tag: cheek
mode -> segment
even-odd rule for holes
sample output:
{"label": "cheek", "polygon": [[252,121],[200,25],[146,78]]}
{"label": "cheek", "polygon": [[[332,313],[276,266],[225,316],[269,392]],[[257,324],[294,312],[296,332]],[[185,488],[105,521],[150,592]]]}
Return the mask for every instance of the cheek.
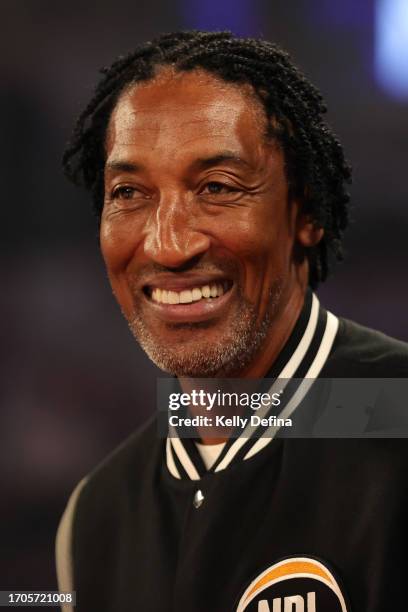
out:
{"label": "cheek", "polygon": [[115,296],[122,309],[127,313],[131,313],[133,308],[132,294],[128,283],[127,274],[128,265],[132,258],[137,245],[132,237],[134,237],[134,233],[129,226],[129,223],[125,228],[125,224],[120,228],[107,221],[102,220],[100,232],[100,245],[107,272],[112,289]]}
{"label": "cheek", "polygon": [[268,292],[269,287],[268,283],[273,282],[276,278],[284,276],[286,267],[290,256],[293,241],[289,225],[286,216],[286,211],[274,210],[272,206],[265,206],[263,211],[249,211],[245,218],[241,218],[238,222],[232,225],[228,234],[228,249],[237,255],[242,265],[243,279],[246,291],[253,296]]}
{"label": "cheek", "polygon": [[101,223],[100,232],[100,244],[102,253],[108,272],[114,274],[118,274],[126,268],[127,262],[131,259],[135,246],[133,229],[131,223],[124,223],[119,220],[112,221],[103,219]]}

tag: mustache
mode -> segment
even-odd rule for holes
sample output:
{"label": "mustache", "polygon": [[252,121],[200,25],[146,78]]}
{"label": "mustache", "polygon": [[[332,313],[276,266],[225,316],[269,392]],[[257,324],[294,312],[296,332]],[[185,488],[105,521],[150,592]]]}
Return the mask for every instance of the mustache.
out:
{"label": "mustache", "polygon": [[201,261],[196,262],[190,261],[176,268],[170,268],[153,262],[140,267],[132,273],[130,283],[133,289],[141,285],[149,284],[156,276],[165,274],[170,277],[172,274],[176,278],[181,278],[190,274],[198,274],[212,276],[224,276],[232,280],[237,280],[239,277],[239,267],[237,263],[232,261],[217,259],[218,260],[205,262]]}

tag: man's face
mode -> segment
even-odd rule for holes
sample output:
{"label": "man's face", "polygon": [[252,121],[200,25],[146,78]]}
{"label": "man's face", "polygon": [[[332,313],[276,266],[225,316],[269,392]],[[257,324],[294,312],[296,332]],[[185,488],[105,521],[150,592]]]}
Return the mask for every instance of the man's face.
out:
{"label": "man's face", "polygon": [[180,376],[238,375],[263,349],[274,329],[274,323],[291,290],[295,275],[294,250],[297,206],[289,203],[283,153],[276,143],[266,141],[266,119],[260,104],[247,88],[230,85],[202,71],[175,74],[164,70],[155,80],[130,87],[121,96],[111,117],[106,141],[105,198],[101,228],[101,246],[113,291],[134,334],[146,352],[159,367]]}

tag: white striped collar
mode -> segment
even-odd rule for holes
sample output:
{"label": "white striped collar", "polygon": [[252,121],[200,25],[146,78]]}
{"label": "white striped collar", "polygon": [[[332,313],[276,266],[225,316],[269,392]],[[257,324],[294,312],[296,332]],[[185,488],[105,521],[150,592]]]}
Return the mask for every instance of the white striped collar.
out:
{"label": "white striped collar", "polygon": [[[329,356],[338,328],[338,319],[321,307],[315,294],[308,290],[304,306],[292,333],[266,377],[270,378],[289,379],[295,378],[302,379],[279,416],[283,418],[289,418],[306,395],[321,371]],[[247,426],[239,437],[228,441],[214,465],[207,471],[193,439],[179,439],[176,431],[172,431],[172,437],[168,437],[166,445],[166,461],[169,472],[177,479],[199,480],[207,472],[218,472],[239,461],[249,459],[268,445],[278,432],[278,426],[265,428],[262,432],[258,427]],[[261,417],[266,416],[270,408],[261,408],[257,413]],[[275,391],[273,384],[270,393]],[[278,383],[282,386],[282,380]]]}

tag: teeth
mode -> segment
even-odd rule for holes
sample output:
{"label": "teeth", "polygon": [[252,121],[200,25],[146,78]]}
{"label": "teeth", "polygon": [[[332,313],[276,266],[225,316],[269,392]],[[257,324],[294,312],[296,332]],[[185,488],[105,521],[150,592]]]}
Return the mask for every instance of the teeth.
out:
{"label": "teeth", "polygon": [[214,283],[210,285],[205,285],[200,288],[196,287],[191,290],[182,290],[181,292],[169,291],[158,288],[153,289],[151,296],[152,300],[158,303],[179,304],[186,304],[201,300],[203,298],[214,298],[222,296],[227,291],[228,287],[227,281],[223,283]]}
{"label": "teeth", "polygon": [[179,293],[172,291],[168,291],[168,303],[171,304],[178,304],[180,301]]}
{"label": "teeth", "polygon": [[209,298],[211,295],[211,291],[209,285],[206,285],[201,288],[202,294],[204,298]]}
{"label": "teeth", "polygon": [[191,303],[193,300],[192,291],[188,290],[184,290],[180,292],[180,303]]}

